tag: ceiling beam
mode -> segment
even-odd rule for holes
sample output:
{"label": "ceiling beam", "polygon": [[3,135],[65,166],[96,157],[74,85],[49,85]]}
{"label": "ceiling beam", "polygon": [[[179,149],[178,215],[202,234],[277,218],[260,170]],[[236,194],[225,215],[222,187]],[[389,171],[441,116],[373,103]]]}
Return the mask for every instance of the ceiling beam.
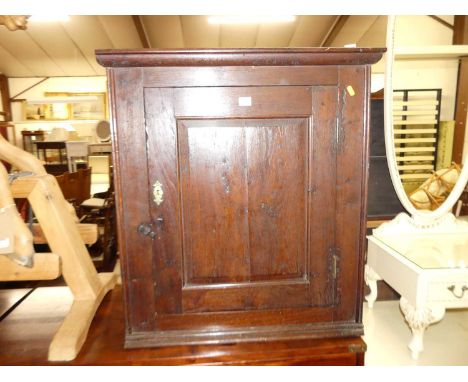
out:
{"label": "ceiling beam", "polygon": [[339,15],[335,20],[329,31],[328,31],[319,47],[323,47],[330,46],[340,32],[350,16],[348,15]]}
{"label": "ceiling beam", "polygon": [[184,30],[182,21],[181,17],[183,16],[179,15],[178,18],[179,23],[181,32],[182,42],[183,47],[186,48],[187,46],[185,41],[186,39],[184,34]]}
{"label": "ceiling beam", "polygon": [[17,94],[10,98],[10,101],[13,101],[19,96],[30,90],[40,84],[49,79],[51,77],[45,77],[36,82],[32,85],[23,90]]}
{"label": "ceiling beam", "polygon": [[448,28],[453,30],[454,28],[454,26],[441,18],[437,16],[433,15],[429,15],[429,17],[430,17]]}
{"label": "ceiling beam", "polygon": [[132,15],[132,18],[143,48],[149,48],[152,46],[151,45],[148,38],[143,24],[139,15]]}

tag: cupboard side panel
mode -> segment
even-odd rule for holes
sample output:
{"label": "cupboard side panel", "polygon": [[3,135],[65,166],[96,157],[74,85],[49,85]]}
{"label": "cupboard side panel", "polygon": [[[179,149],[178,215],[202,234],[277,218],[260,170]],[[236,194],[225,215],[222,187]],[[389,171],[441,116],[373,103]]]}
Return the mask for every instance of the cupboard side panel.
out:
{"label": "cupboard side panel", "polygon": [[148,200],[145,193],[148,183],[146,167],[147,158],[146,153],[146,141],[144,121],[142,75],[139,69],[122,69],[111,69],[110,81],[112,113],[113,160],[115,173],[116,200],[119,243],[124,281],[123,285],[125,292],[126,301],[127,331],[148,331],[153,329],[154,304],[141,303],[141,300],[154,301],[154,296],[152,276],[152,256],[151,243],[141,238],[137,231],[137,226],[142,222],[149,221]]}
{"label": "cupboard side panel", "polygon": [[336,203],[336,153],[335,149],[336,135],[337,87],[312,87],[312,125],[311,130],[312,142],[310,151],[309,180],[309,233],[310,263],[309,263],[311,286],[309,291],[311,300],[316,299],[319,306],[332,306],[335,302],[335,280],[332,275],[332,250],[335,245],[336,225],[335,217]]}
{"label": "cupboard side panel", "polygon": [[339,99],[338,111],[339,119],[337,142],[337,158],[336,233],[338,253],[337,272],[337,297],[339,304],[336,309],[334,319],[338,321],[354,321],[359,319],[361,307],[356,304],[362,291],[363,257],[365,226],[366,206],[368,150],[368,72],[364,66],[347,66],[340,69]]}

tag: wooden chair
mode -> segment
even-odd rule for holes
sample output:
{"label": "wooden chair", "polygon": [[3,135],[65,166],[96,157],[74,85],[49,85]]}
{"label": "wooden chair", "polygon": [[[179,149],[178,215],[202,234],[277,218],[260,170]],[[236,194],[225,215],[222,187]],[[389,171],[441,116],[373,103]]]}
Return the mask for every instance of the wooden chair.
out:
{"label": "wooden chair", "polygon": [[60,175],[56,175],[56,179],[59,185],[66,200],[70,202],[75,208],[78,211],[80,205],[86,200],[90,198],[91,188],[91,168],[87,168],[85,169],[79,169],[75,172],[66,172]]}
{"label": "wooden chair", "polygon": [[102,264],[95,263],[97,266],[105,270],[112,269],[117,252],[116,220],[114,192],[112,176],[112,172],[109,171],[110,183],[109,189],[105,192],[95,194],[90,198],[81,203],[78,209],[78,214],[82,223],[86,223],[97,224],[99,233],[97,242],[90,248],[90,253],[102,257]]}

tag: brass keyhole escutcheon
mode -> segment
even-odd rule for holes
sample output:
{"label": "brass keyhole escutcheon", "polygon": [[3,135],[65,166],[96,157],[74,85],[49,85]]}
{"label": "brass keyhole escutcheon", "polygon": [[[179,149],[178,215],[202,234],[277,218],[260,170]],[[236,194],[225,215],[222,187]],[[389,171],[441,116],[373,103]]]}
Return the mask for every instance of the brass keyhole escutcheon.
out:
{"label": "brass keyhole escutcheon", "polygon": [[162,186],[162,184],[158,181],[156,181],[153,185],[153,191],[154,201],[158,207],[164,200],[163,199],[164,192]]}

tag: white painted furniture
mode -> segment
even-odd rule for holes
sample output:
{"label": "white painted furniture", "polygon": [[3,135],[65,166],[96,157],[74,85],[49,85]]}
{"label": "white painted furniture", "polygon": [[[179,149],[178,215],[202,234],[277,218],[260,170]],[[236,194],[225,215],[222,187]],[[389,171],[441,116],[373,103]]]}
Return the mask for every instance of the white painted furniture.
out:
{"label": "white painted furniture", "polygon": [[[391,179],[398,197],[404,207],[411,216],[402,213],[389,222],[373,230],[373,235],[368,237],[368,256],[365,275],[365,279],[372,292],[366,298],[371,309],[377,297],[377,280],[384,280],[389,284],[401,295],[400,306],[413,334],[409,347],[415,360],[423,349],[423,337],[425,329],[431,324],[442,319],[446,309],[468,307],[468,271],[466,267],[468,263],[468,223],[455,218],[451,212],[453,207],[460,197],[468,181],[468,166],[464,166],[455,186],[445,201],[434,211],[417,210],[409,199],[402,185],[395,151],[393,113],[393,66],[396,55],[401,59],[412,59],[416,57],[427,59],[432,57],[434,52],[418,51],[414,55],[394,47],[395,16],[389,15],[387,25],[384,100],[384,120],[386,153]],[[437,48],[437,57],[451,57],[460,53],[457,48],[446,48]]]}
{"label": "white painted furniture", "polygon": [[408,346],[412,353],[412,358],[417,359],[423,348],[423,338],[424,332],[429,325],[442,319],[446,309],[468,307],[468,233],[464,231],[466,227],[463,222],[453,221],[459,229],[447,230],[455,233],[443,233],[429,232],[425,233],[411,232],[410,228],[406,234],[382,234],[375,230],[373,235],[368,237],[368,256],[365,274],[365,279],[370,288],[371,292],[366,298],[371,309],[377,297],[377,280],[384,280],[401,295],[400,306],[406,320],[412,331],[412,338]]}
{"label": "white painted furniture", "polygon": [[88,155],[88,141],[66,141],[66,146],[68,166],[68,172],[76,172],[77,170],[76,160],[78,159],[87,161]]}
{"label": "white painted furniture", "polygon": [[107,154],[111,154],[112,152],[112,144],[110,143],[92,143],[88,145],[89,155],[92,155],[100,153]]}

